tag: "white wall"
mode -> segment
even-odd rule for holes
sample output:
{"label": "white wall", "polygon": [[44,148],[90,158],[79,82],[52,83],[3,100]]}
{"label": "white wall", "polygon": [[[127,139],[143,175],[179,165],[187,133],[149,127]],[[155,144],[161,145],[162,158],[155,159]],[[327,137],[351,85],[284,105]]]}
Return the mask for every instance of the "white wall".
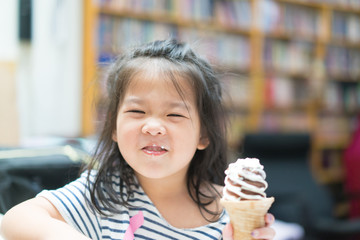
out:
{"label": "white wall", "polygon": [[18,1],[12,0],[1,0],[0,3],[0,61],[15,61],[17,54],[17,44],[18,46],[17,39],[17,17]]}
{"label": "white wall", "polygon": [[34,0],[33,17],[33,32],[31,62],[31,97],[30,109],[28,123],[29,127],[26,131],[28,136],[35,136],[52,135],[70,137],[78,136],[81,132],[81,102],[82,62],[82,1],[78,0]]}
{"label": "white wall", "polygon": [[82,56],[82,0],[33,0],[33,26],[32,39],[30,43],[18,41],[18,0],[0,0],[0,60],[12,61],[16,63],[17,74],[17,93],[20,123],[20,139],[27,139],[35,137],[47,137],[51,136],[70,137],[78,137],[81,133],[81,112]]}

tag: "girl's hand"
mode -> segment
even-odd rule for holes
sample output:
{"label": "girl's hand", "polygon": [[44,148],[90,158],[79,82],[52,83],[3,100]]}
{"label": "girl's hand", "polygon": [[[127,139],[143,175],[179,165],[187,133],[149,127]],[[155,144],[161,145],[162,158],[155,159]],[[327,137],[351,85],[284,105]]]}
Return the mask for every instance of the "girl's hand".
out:
{"label": "girl's hand", "polygon": [[[275,231],[270,226],[274,223],[275,219],[273,215],[269,213],[268,212],[265,216],[265,220],[266,226],[262,228],[255,229],[252,233],[253,238],[260,239],[266,239],[270,240],[274,238],[275,234]],[[233,230],[231,225],[230,223],[226,225],[223,230],[223,240],[233,240]]]}

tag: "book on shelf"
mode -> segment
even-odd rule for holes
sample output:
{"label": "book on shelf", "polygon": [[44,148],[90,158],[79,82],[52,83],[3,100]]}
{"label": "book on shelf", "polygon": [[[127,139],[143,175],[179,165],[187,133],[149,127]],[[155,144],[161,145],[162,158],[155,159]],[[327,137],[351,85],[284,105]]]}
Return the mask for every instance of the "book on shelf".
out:
{"label": "book on shelf", "polygon": [[214,0],[198,0],[196,1],[190,0],[132,0],[107,0],[103,1],[100,1],[100,7],[114,10],[120,12],[129,12],[136,13],[153,14],[165,16],[169,16],[178,17],[184,20],[207,21],[212,21],[214,14]]}
{"label": "book on shelf", "polygon": [[217,23],[218,23],[224,26],[236,27],[240,28],[247,29],[251,26],[252,16],[251,5],[249,0],[229,0],[227,1],[215,1],[214,15]]}
{"label": "book on shelf", "polygon": [[235,70],[239,71],[248,69],[250,64],[250,58],[251,54],[249,41],[246,37],[239,35],[219,33],[218,32],[204,31],[194,28],[178,28],[178,38],[183,41],[190,43],[196,51],[201,55],[205,57],[211,62],[217,65],[226,67]]}
{"label": "book on shelf", "polygon": [[152,22],[129,18],[115,18],[105,15],[100,15],[99,19],[98,36],[98,40],[99,62],[110,58],[103,56],[116,55],[122,51],[137,45],[159,39],[163,39],[171,37],[177,37],[178,33],[176,28],[170,24]]}
{"label": "book on shelf", "polygon": [[314,4],[315,3],[324,4],[328,4],[333,7],[344,8],[349,8],[349,9],[353,8],[357,9],[360,8],[360,2],[357,0],[298,0],[296,1],[302,3],[302,2],[306,3],[310,3]]}
{"label": "book on shelf", "polygon": [[261,2],[260,6],[261,24],[262,30],[266,32],[275,31],[281,31],[281,24],[283,21],[283,15],[281,12],[282,8],[281,10],[280,4],[276,2],[271,0],[265,0]]}
{"label": "book on shelf", "polygon": [[360,44],[360,16],[359,14],[351,13],[346,12],[334,11],[332,15],[332,38],[335,40],[339,40],[351,42]]}
{"label": "book on shelf", "polygon": [[273,86],[274,94],[273,93],[274,102],[275,106],[279,108],[286,108],[290,109],[294,104],[294,85],[292,81],[290,79],[282,77],[276,77],[273,82],[274,82],[274,88]]}
{"label": "book on shelf", "polygon": [[360,112],[360,83],[352,82],[346,82],[332,81],[328,83],[325,89],[324,100],[324,109],[330,112],[346,113],[350,114]]}
{"label": "book on shelf", "polygon": [[267,38],[265,42],[264,52],[263,59],[265,68],[269,70],[273,70],[289,74],[290,75],[303,75],[304,73],[308,73],[308,69],[310,69],[312,52],[313,52],[314,46],[311,42],[297,41],[287,41]]}
{"label": "book on shelf", "polygon": [[351,48],[332,45],[327,46],[327,51],[325,59],[326,69],[328,70],[328,74],[332,77],[338,78],[349,81],[359,81],[360,77],[360,48]]}
{"label": "book on shelf", "polygon": [[265,0],[262,4],[261,10],[263,29],[266,32],[271,32],[285,34],[289,35],[294,34],[301,37],[313,39],[318,35],[320,27],[320,18],[318,10],[310,7],[304,6],[295,3],[282,2],[270,0]]}
{"label": "book on shelf", "polygon": [[281,113],[281,114],[269,111],[265,111],[261,117],[260,130],[266,132],[308,132],[310,128],[311,123],[309,118],[305,112],[301,111],[294,111],[285,113]]}
{"label": "book on shelf", "polygon": [[333,84],[328,84],[326,87],[324,97],[324,101],[325,109],[329,111],[340,111],[342,108],[342,101],[341,92],[339,87],[337,87],[335,83],[331,83]]}
{"label": "book on shelf", "polygon": [[272,76],[268,75],[265,80],[265,89],[264,93],[265,101],[265,105],[266,109],[285,110],[295,109],[304,110],[308,102],[309,96],[309,89],[307,79],[293,79],[286,77]]}
{"label": "book on shelf", "polygon": [[[212,4],[218,2],[215,0],[195,0],[197,1],[191,0],[96,0],[99,5],[114,8],[124,9],[125,8],[132,9],[130,8],[139,9],[144,9],[173,8],[173,6],[180,2],[185,5],[197,4],[200,6],[205,6],[208,4]],[[360,8],[360,2],[357,0],[296,0],[295,4],[304,2],[305,3],[312,3],[329,4],[334,7],[343,8],[353,8],[357,9]],[[235,2],[238,0],[226,0],[229,2]],[[251,1],[247,0],[245,1]]]}
{"label": "book on shelf", "polygon": [[225,104],[229,106],[229,107],[233,109],[244,110],[248,110],[250,105],[251,95],[251,89],[249,76],[244,74],[224,74],[221,78],[223,84],[224,90],[224,96]]}
{"label": "book on shelf", "polygon": [[181,1],[176,1],[178,6],[178,9],[174,10],[179,13],[178,16],[183,19],[201,21],[210,21],[213,19],[214,13],[214,1],[212,0],[199,0],[195,1],[191,0],[183,0]]}
{"label": "book on shelf", "polygon": [[176,6],[174,0],[118,0],[98,0],[99,2],[98,4],[100,8],[109,9],[120,12],[146,13],[167,14],[175,12]]}
{"label": "book on shelf", "polygon": [[215,64],[234,67],[239,70],[249,68],[250,60],[250,49],[249,40],[243,36],[237,35],[225,34],[207,31],[202,31],[195,28],[185,28],[170,24],[127,18],[113,18],[102,14],[99,19],[98,39],[99,59],[100,62],[110,59],[112,54],[115,55],[123,50],[136,45],[160,39],[165,39],[173,37],[189,43],[195,47],[199,53],[207,58]]}

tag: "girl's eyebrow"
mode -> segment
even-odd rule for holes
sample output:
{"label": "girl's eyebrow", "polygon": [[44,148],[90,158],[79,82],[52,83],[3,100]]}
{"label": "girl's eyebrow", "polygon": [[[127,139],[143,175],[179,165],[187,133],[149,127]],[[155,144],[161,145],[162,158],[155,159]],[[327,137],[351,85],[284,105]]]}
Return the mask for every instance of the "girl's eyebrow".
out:
{"label": "girl's eyebrow", "polygon": [[135,96],[130,96],[126,98],[124,102],[124,104],[131,104],[133,103],[140,104],[144,102],[145,101],[140,98]]}
{"label": "girl's eyebrow", "polygon": [[186,110],[190,109],[190,105],[187,102],[183,101],[176,101],[168,103],[169,107],[172,108],[179,108],[188,109]]}

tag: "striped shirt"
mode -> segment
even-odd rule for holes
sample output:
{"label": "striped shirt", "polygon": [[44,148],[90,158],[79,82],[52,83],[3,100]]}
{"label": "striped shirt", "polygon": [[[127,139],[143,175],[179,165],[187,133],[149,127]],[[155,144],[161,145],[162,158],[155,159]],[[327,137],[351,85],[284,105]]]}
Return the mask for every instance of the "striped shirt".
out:
{"label": "striped shirt", "polygon": [[[66,222],[91,239],[155,239],[194,239],[209,240],[222,239],[222,230],[227,222],[229,222],[229,218],[225,210],[223,211],[218,221],[204,226],[188,229],[177,228],[169,224],[161,215],[152,202],[144,192],[141,187],[134,188],[134,194],[130,196],[129,202],[132,207],[119,206],[121,212],[107,216],[101,215],[88,203],[90,202],[89,191],[87,187],[86,180],[87,173],[83,173],[80,178],[57,190],[45,190],[37,195],[46,198],[56,207]],[[119,176],[112,176],[113,188],[119,192],[120,180]],[[91,174],[90,183],[94,180],[95,170]],[[104,213],[110,213],[105,210]]]}

